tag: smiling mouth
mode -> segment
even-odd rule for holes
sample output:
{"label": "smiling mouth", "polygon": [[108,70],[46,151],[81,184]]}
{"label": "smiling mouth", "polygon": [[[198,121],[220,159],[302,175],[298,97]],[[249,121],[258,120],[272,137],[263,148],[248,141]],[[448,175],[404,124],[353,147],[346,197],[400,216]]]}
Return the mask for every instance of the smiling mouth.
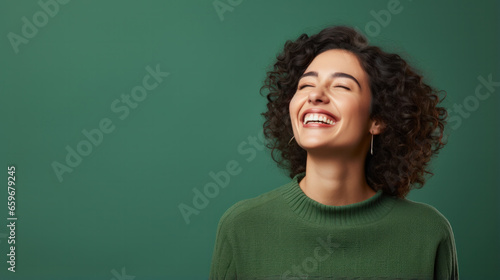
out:
{"label": "smiling mouth", "polygon": [[313,121],[302,125],[306,128],[321,127],[334,127],[336,123],[332,124],[315,121]]}
{"label": "smiling mouth", "polygon": [[304,127],[331,127],[335,125],[337,121],[336,119],[324,114],[311,113],[307,113],[309,114],[306,114],[302,123]]}

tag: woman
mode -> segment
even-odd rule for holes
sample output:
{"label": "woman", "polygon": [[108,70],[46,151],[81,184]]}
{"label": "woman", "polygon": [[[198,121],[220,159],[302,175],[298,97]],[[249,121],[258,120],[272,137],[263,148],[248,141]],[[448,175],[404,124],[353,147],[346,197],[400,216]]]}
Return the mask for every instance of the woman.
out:
{"label": "woman", "polygon": [[287,41],[273,68],[268,74],[263,89],[267,90],[267,112],[262,114],[265,118],[264,131],[272,157],[281,167],[289,171],[291,182],[255,198],[240,201],[228,209],[221,218],[218,227],[210,274],[210,279],[458,279],[458,265],[453,231],[447,219],[434,207],[404,198],[415,184],[425,185],[425,173],[433,175],[427,168],[430,159],[446,144],[442,142],[447,111],[437,105],[440,101],[436,90],[423,82],[423,78],[398,55],[384,52],[380,48],[368,45],[367,40],[353,29],[345,26],[328,27],[312,37],[303,33],[295,42]]}

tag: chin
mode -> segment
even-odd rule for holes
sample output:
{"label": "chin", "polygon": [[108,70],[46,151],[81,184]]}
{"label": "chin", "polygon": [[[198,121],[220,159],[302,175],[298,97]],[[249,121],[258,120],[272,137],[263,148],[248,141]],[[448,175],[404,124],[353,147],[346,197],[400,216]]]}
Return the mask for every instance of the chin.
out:
{"label": "chin", "polygon": [[334,147],[329,146],[327,142],[319,142],[305,141],[307,142],[303,142],[298,146],[300,146],[305,150],[307,151],[312,150],[326,150],[324,151],[332,150]]}

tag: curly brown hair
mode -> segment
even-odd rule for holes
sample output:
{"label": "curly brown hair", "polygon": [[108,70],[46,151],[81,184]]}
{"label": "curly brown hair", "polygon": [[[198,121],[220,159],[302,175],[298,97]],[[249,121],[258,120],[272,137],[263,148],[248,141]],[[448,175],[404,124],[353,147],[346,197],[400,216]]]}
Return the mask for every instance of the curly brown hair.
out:
{"label": "curly brown hair", "polygon": [[[446,143],[442,142],[448,113],[444,107],[436,107],[446,97],[446,92],[437,90],[423,82],[423,77],[399,55],[382,51],[379,47],[369,45],[367,39],[353,28],[346,26],[331,26],[312,36],[303,33],[294,41],[286,40],[283,51],[277,55],[273,68],[268,71],[263,85],[260,90],[261,95],[267,94],[267,111],[261,114],[265,119],[263,126],[265,136],[267,140],[266,147],[271,149],[271,158],[277,162],[279,167],[288,170],[291,179],[298,173],[305,172],[307,152],[295,142],[288,144],[293,134],[289,112],[289,103],[296,91],[299,78],[317,55],[331,49],[343,49],[355,54],[369,78],[372,97],[369,117],[373,120],[379,120],[386,126],[381,134],[375,136],[373,145],[376,152],[372,155],[368,153],[365,162],[365,179],[372,189],[381,190],[390,195],[403,198],[414,188],[422,188],[426,180],[425,174],[435,175],[428,168],[429,161]],[[438,93],[444,93],[445,97],[439,99]]]}

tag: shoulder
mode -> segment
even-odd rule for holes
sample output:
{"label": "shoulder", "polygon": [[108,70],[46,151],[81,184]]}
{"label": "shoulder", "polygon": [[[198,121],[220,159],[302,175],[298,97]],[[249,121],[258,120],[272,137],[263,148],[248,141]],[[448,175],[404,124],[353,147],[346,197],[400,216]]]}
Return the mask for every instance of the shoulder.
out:
{"label": "shoulder", "polygon": [[429,204],[422,202],[413,201],[405,198],[405,199],[396,198],[395,210],[395,214],[400,216],[405,219],[410,219],[413,224],[417,226],[423,226],[437,230],[444,236],[450,235],[452,231],[451,225],[447,218],[435,207]]}
{"label": "shoulder", "polygon": [[287,186],[289,183],[286,184],[272,190],[259,195],[259,196],[247,199],[242,200],[237,202],[228,208],[224,213],[220,219],[219,225],[224,224],[231,224],[245,222],[261,218],[263,214],[269,213],[269,208],[274,207],[279,204],[275,202],[282,199],[282,194],[283,188]]}

